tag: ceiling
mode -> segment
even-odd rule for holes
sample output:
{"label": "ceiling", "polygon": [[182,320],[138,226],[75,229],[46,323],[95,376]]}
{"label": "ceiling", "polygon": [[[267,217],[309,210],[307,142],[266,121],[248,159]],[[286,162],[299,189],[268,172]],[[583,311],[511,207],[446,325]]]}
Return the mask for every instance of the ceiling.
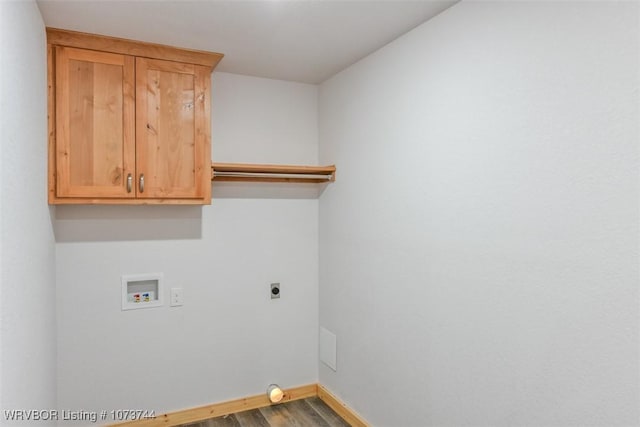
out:
{"label": "ceiling", "polygon": [[241,0],[159,1],[83,1],[37,0],[46,26],[223,53],[225,56],[216,70],[262,77],[318,84],[454,4],[457,0],[438,1],[364,0],[335,1],[329,0],[280,0],[246,1]]}

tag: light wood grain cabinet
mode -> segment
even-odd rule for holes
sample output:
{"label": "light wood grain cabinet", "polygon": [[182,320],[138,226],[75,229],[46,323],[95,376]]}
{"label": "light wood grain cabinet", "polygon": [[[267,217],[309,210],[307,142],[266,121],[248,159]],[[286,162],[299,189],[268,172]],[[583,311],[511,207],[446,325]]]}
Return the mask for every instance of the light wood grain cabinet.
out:
{"label": "light wood grain cabinet", "polygon": [[[53,204],[207,204],[211,201],[210,74],[222,55],[174,48],[58,30],[48,29],[49,55],[49,202]],[[184,62],[184,58],[190,59],[189,53],[193,53],[194,62]]]}
{"label": "light wood grain cabinet", "polygon": [[138,192],[138,197],[147,198],[203,198],[210,197],[211,185],[211,167],[209,143],[209,104],[206,100],[210,97],[209,70],[202,66],[142,58],[136,58],[136,92],[137,96],[136,111],[136,166],[139,190],[143,181],[144,191]]}
{"label": "light wood grain cabinet", "polygon": [[55,160],[57,197],[134,198],[136,193],[132,185],[127,186],[127,177],[131,183],[135,170],[135,98],[134,94],[135,78],[135,58],[129,56],[63,47],[55,47],[56,65],[56,112],[56,143]]}

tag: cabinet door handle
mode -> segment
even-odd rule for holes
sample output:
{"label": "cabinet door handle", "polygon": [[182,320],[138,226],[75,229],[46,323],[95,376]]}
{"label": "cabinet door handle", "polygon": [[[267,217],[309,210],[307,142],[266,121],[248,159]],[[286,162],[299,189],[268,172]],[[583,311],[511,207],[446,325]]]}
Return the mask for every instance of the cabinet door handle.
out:
{"label": "cabinet door handle", "polygon": [[126,189],[129,194],[132,190],[132,175],[130,174],[128,174],[127,178]]}
{"label": "cabinet door handle", "polygon": [[140,174],[139,183],[139,189],[142,194],[144,191],[144,174]]}

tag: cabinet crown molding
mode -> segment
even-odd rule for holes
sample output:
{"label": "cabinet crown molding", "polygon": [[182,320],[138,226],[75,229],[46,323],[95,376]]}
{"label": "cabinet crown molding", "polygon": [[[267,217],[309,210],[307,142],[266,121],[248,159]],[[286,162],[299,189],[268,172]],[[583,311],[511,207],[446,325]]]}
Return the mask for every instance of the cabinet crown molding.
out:
{"label": "cabinet crown molding", "polygon": [[217,65],[224,55],[219,53],[180,48],[159,44],[136,41],[113,37],[47,27],[46,29],[47,43],[53,45],[80,48],[127,55],[187,63],[209,67],[213,70]]}

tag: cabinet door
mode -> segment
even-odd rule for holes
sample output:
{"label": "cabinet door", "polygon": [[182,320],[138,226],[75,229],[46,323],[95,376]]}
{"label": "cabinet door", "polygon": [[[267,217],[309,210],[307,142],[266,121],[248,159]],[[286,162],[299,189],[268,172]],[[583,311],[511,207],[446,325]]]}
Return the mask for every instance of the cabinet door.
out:
{"label": "cabinet door", "polygon": [[210,70],[206,67],[167,61],[136,58],[136,161],[138,194],[139,198],[197,198],[209,202],[211,195],[210,122]]}
{"label": "cabinet door", "polygon": [[127,176],[135,177],[135,110],[134,87],[135,59],[129,56],[56,46],[55,54],[56,58],[56,195],[60,197],[121,198],[135,197],[135,188],[128,187]]}

